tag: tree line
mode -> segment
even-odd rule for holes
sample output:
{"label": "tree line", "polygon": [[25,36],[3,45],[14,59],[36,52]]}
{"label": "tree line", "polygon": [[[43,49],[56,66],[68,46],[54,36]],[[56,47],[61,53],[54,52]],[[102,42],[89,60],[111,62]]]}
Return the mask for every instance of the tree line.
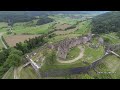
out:
{"label": "tree line", "polygon": [[0,78],[2,78],[4,74],[8,71],[10,67],[17,67],[21,65],[23,61],[22,60],[22,55],[23,55],[22,51],[18,50],[14,48],[10,48],[8,49],[3,49],[0,53]]}
{"label": "tree line", "polygon": [[55,21],[51,18],[47,17],[43,17],[38,20],[36,25],[41,25],[49,23]]}
{"label": "tree line", "polygon": [[14,48],[16,48],[18,50],[22,51],[24,55],[25,54],[28,53],[32,51],[32,49],[39,47],[46,43],[46,39],[44,39],[48,37],[45,35],[41,35],[43,36],[39,36],[31,39],[29,37],[29,40],[25,40],[24,43],[19,42],[19,44],[18,42]]}
{"label": "tree line", "polygon": [[15,15],[11,14],[13,15],[9,14],[7,14],[3,15],[5,14],[0,14],[0,22],[7,22],[9,26],[11,26],[15,23],[20,22],[25,22],[30,21],[34,19],[36,18],[30,16],[24,15]]}

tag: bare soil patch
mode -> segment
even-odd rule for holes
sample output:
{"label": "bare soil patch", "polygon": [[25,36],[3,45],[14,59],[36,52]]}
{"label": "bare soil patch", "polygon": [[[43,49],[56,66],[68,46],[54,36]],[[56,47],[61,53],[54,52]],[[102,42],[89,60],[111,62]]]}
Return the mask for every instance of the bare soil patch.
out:
{"label": "bare soil patch", "polygon": [[38,35],[12,35],[14,36],[9,36],[5,38],[5,40],[10,47],[12,47],[16,45],[16,43],[23,42],[26,40],[29,40],[29,38],[34,38],[40,36]]}
{"label": "bare soil patch", "polygon": [[71,27],[71,25],[67,24],[56,24],[55,27],[55,29],[60,30],[64,30],[69,27]]}

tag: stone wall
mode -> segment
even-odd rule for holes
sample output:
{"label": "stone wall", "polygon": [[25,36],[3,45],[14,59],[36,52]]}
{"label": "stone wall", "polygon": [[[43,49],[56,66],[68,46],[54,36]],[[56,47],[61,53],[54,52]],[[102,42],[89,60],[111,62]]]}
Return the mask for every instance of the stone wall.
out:
{"label": "stone wall", "polygon": [[88,34],[88,35],[80,37],[73,38],[69,39],[66,39],[62,41],[58,44],[58,49],[57,47],[58,53],[57,54],[58,58],[63,59],[63,60],[66,59],[67,54],[70,48],[74,47],[81,44],[84,44],[91,40],[92,36],[92,34]]}

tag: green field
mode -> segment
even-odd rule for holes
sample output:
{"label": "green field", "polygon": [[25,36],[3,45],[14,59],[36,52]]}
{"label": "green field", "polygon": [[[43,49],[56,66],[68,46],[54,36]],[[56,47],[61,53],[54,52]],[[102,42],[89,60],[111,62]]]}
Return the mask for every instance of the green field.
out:
{"label": "green field", "polygon": [[80,34],[85,34],[89,32],[90,32],[91,27],[90,22],[91,24],[91,20],[86,20],[88,21],[84,21],[79,24],[79,28],[76,32],[75,30],[75,33]]}
{"label": "green field", "polygon": [[[88,74],[83,74],[69,75],[61,77],[50,77],[44,79],[58,78],[59,80],[59,78],[62,79],[120,79],[120,70],[119,69],[120,67],[119,62],[120,64],[120,59],[113,55],[109,55],[109,56],[103,59],[102,63],[97,66],[94,71],[93,69],[91,70],[90,70]],[[94,72],[96,71],[101,73],[96,74],[98,73]],[[110,72],[112,73],[109,73]]]}
{"label": "green field", "polygon": [[4,22],[0,22],[0,32],[5,32],[8,28],[8,24]]}
{"label": "green field", "polygon": [[[0,33],[5,32],[3,36],[5,37],[5,38],[13,35],[16,33],[17,35],[22,34],[42,34],[46,34],[50,31],[54,30],[55,28],[54,24],[60,24],[60,25],[64,24],[68,24],[71,26],[77,24],[76,27],[77,29],[72,28],[74,29],[61,30],[61,29],[52,33],[52,34],[54,33],[53,37],[49,38],[46,38],[49,44],[50,43],[54,43],[58,42],[67,38],[75,38],[79,36],[85,35],[91,32],[91,21],[90,19],[82,21],[82,19],[78,18],[79,19],[74,19],[69,17],[65,15],[55,15],[51,16],[48,16],[56,21],[53,21],[53,22],[41,25],[36,25],[36,24],[39,19],[34,20],[27,22],[15,23],[12,28],[12,32],[14,33],[8,35],[6,31],[10,28],[7,23],[3,22],[0,22]],[[41,64],[41,61],[37,61],[39,58],[45,56],[45,60],[44,59],[43,65],[40,69],[42,72],[47,71],[57,69],[55,70],[69,69],[74,68],[87,66],[89,65],[100,58],[104,55],[104,47],[101,45],[96,48],[95,46],[97,46],[99,42],[98,43],[98,38],[94,37],[92,41],[86,44],[83,44],[81,45],[84,50],[84,54],[82,58],[72,63],[61,63],[56,60],[55,60],[53,64],[46,64],[45,62],[47,55],[52,52],[52,49],[51,49],[40,47],[43,50],[38,51],[36,55],[31,58],[32,59],[38,64]],[[48,77],[44,79],[49,79],[51,78],[56,79],[54,78],[73,79],[103,79],[103,78],[107,79],[116,78],[114,79],[120,78],[120,67],[119,62],[120,64],[120,59],[113,55],[110,55],[105,58],[104,59],[101,64],[98,65],[95,69],[96,70],[91,69],[87,74],[83,74],[69,75],[62,77]],[[36,79],[40,78],[38,76],[32,67],[33,66],[28,66],[24,68],[23,68],[20,73],[20,79]],[[116,33],[111,33],[107,34],[100,34],[100,37],[106,38],[110,39],[111,43],[109,44],[116,44],[120,43],[120,39],[117,37]],[[81,50],[77,47],[72,47],[74,48],[71,48],[67,55],[66,61],[67,60],[71,60],[75,58],[79,55],[80,51]],[[14,70],[15,69],[11,68],[6,73],[4,76],[5,79],[13,79],[14,77]],[[4,47],[3,46],[1,40],[0,41],[0,49]],[[99,72],[104,72],[102,73],[96,73],[96,71]],[[53,49],[53,51],[57,52],[57,51]],[[76,23],[79,21],[81,21],[82,22]],[[107,73],[107,72],[111,72],[112,73]],[[94,45],[92,46],[94,47],[90,46],[90,45]],[[49,60],[48,58],[48,62],[50,62]]]}
{"label": "green field", "polygon": [[[104,79],[102,78],[107,79],[119,79],[120,77],[120,69],[119,69],[120,67],[119,62],[120,64],[120,59],[113,55],[110,55],[104,59],[101,64],[96,67],[96,71],[99,72],[103,72],[98,74],[97,73],[96,74],[94,70],[91,70],[90,72],[91,76],[97,79]],[[112,73],[109,73],[110,72]]]}
{"label": "green field", "polygon": [[76,24],[77,21],[80,21],[80,19],[72,19],[68,17],[62,16],[64,17],[62,17],[58,15],[54,16],[50,16],[50,18],[54,18],[53,19],[61,24],[65,24],[63,23],[74,25],[72,24]]}
{"label": "green field", "polygon": [[103,34],[100,36],[107,38],[109,38],[111,42],[111,44],[113,44],[120,43],[120,39],[116,36],[116,33],[111,33],[107,34]]}
{"label": "green field", "polygon": [[[77,67],[88,66],[89,63],[90,64],[98,59],[103,56],[103,54],[104,50],[102,46],[101,45],[98,49],[94,49],[87,46],[83,46],[85,49],[84,55],[83,58],[82,58],[79,60],[75,62],[66,64],[63,64],[56,61],[53,65],[48,65],[44,64],[41,69],[41,70],[46,71],[52,69],[64,69],[73,68]],[[82,61],[86,61],[88,64],[87,64]]]}
{"label": "green field", "polygon": [[14,68],[12,67],[4,74],[3,79],[14,79]]}
{"label": "green field", "polygon": [[67,55],[66,60],[71,60],[78,56],[80,52],[80,49],[78,47],[74,47],[72,48],[71,48]]}
{"label": "green field", "polygon": [[38,26],[28,26],[16,23],[18,24],[16,25],[14,25],[13,30],[15,33],[19,34],[24,33],[37,34],[44,34],[48,33],[48,31],[52,30],[48,28],[52,28],[50,27],[55,23],[53,22],[51,23],[50,23]]}
{"label": "green field", "polygon": [[66,38],[74,38],[78,36],[80,36],[80,34],[69,34],[65,35],[59,35],[52,38],[47,41],[52,42],[57,42],[62,40]]}
{"label": "green field", "polygon": [[100,47],[96,49],[97,48],[94,49],[90,47],[86,47],[85,50],[84,57],[84,61],[88,61],[86,62],[91,63],[100,58],[104,55],[104,49],[101,45]]}
{"label": "green field", "polygon": [[38,77],[36,73],[32,67],[33,66],[27,66],[29,67],[25,67],[25,68],[21,70],[20,75],[20,79],[37,79]]}

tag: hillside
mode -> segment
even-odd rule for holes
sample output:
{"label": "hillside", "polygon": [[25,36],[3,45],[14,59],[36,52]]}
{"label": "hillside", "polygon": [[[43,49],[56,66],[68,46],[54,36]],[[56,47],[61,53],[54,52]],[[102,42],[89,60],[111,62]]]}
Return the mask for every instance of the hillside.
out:
{"label": "hillside", "polygon": [[[0,78],[5,79],[51,79],[49,78],[58,79],[106,79],[106,78],[110,79],[119,78],[120,72],[119,74],[120,68],[119,70],[120,64],[120,40],[119,23],[120,13],[117,11],[113,12],[103,11],[19,11],[21,12],[15,11],[4,11],[0,12],[0,18],[5,22],[0,21],[0,33],[1,37],[0,44]],[[4,45],[8,46],[6,50]]]}
{"label": "hillside", "polygon": [[120,28],[120,21],[119,23],[120,19],[120,12],[119,11],[116,11],[112,12],[108,12],[104,14],[99,15],[93,18],[92,21],[92,26],[93,24],[92,31],[94,33],[99,33],[97,34],[102,33],[107,33],[114,32],[118,32]]}

